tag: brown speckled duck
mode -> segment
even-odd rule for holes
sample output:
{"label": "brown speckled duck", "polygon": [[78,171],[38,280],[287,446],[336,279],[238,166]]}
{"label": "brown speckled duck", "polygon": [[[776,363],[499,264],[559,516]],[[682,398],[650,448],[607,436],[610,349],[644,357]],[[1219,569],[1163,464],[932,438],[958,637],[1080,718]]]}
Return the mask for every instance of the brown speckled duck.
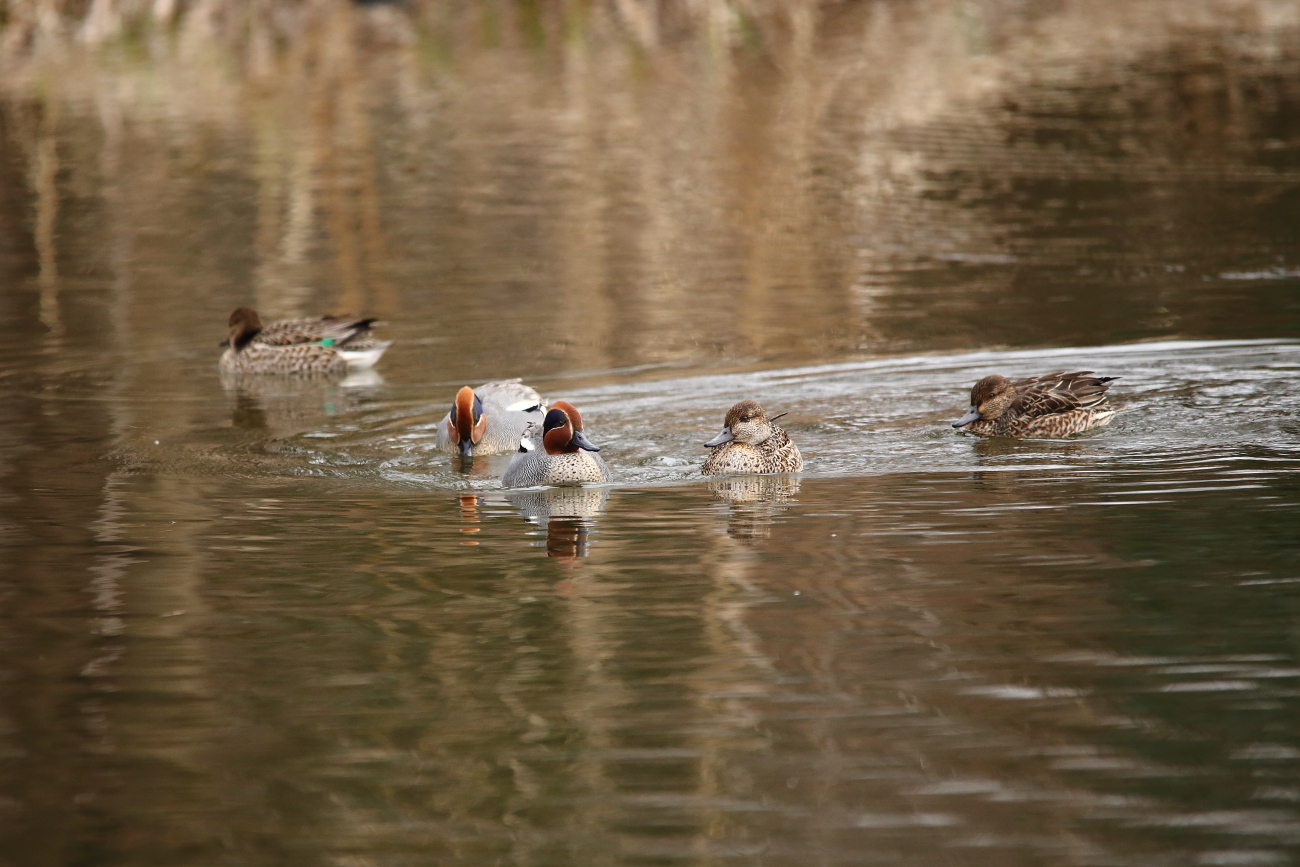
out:
{"label": "brown speckled duck", "polygon": [[350,369],[367,369],[375,365],[391,342],[372,339],[369,335],[374,319],[344,320],[332,317],[304,318],[276,321],[264,326],[256,310],[248,307],[234,309],[229,319],[229,337],[223,344],[228,347],[219,360],[219,369],[225,373],[248,374],[344,374]]}
{"label": "brown speckled duck", "polygon": [[610,472],[604,461],[596,453],[600,450],[583,434],[581,415],[572,405],[564,401],[556,401],[546,415],[543,424],[540,450],[532,441],[532,430],[526,431],[521,438],[519,449],[502,478],[502,484],[507,487],[529,487],[539,485],[575,485],[610,481]]}
{"label": "brown speckled duck", "polygon": [[744,400],[734,405],[726,415],[722,432],[704,444],[714,450],[704,462],[700,472],[706,475],[735,474],[756,474],[798,472],[803,468],[802,456],[786,432],[774,424],[785,412],[769,419],[761,406],[754,400]]}
{"label": "brown speckled duck", "polygon": [[1071,373],[1061,372],[1014,381],[999,375],[986,376],[972,387],[970,408],[964,416],[951,424],[955,429],[964,427],[973,433],[988,436],[1062,438],[1108,424],[1117,412],[1108,406],[1106,393],[1114,377],[1096,377],[1091,370]]}

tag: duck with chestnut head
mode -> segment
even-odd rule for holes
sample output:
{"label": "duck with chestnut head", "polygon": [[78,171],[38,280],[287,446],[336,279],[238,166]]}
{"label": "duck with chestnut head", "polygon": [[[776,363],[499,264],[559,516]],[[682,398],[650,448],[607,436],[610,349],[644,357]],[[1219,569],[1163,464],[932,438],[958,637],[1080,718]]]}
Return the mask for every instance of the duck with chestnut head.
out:
{"label": "duck with chestnut head", "polygon": [[561,486],[608,482],[612,478],[608,466],[597,453],[599,449],[585,435],[581,416],[577,409],[565,401],[556,401],[546,414],[541,427],[540,447],[534,440],[535,428],[527,431],[520,438],[519,449],[502,478],[504,487],[529,487],[541,485]]}
{"label": "duck with chestnut head", "polygon": [[457,392],[450,411],[438,425],[436,442],[439,449],[465,457],[511,453],[517,449],[522,435],[530,424],[542,422],[545,412],[545,404],[536,390],[517,379],[488,382],[474,388],[465,385]]}
{"label": "duck with chestnut head", "polygon": [[1107,425],[1117,413],[1107,403],[1107,389],[1115,377],[1097,377],[1090,370],[1070,373],[1060,372],[1014,381],[1000,375],[985,376],[972,387],[970,407],[965,415],[951,425],[955,428],[964,428],[975,434],[993,436],[1044,438],[1062,438]]}
{"label": "duck with chestnut head", "polygon": [[737,474],[758,474],[799,472],[803,466],[802,456],[786,432],[775,424],[785,413],[769,418],[759,403],[752,400],[744,400],[734,405],[727,413],[721,433],[707,442],[704,446],[714,449],[702,465],[701,472],[706,475]]}

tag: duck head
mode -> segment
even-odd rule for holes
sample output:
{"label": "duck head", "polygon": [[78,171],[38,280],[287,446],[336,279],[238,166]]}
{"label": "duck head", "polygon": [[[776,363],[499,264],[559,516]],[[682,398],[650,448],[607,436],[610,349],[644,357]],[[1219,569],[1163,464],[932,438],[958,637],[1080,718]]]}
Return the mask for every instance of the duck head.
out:
{"label": "duck head", "polygon": [[744,400],[734,405],[728,412],[724,420],[724,427],[718,435],[704,444],[707,447],[717,447],[733,441],[754,445],[761,443],[773,435],[774,429],[773,422],[787,414],[782,413],[769,419],[760,404],[752,400]]}
{"label": "duck head", "polygon": [[581,449],[596,451],[600,451],[575,429],[574,423],[568,412],[559,406],[560,401],[546,413],[543,425],[543,447],[548,455],[575,453]]}
{"label": "duck head", "polygon": [[582,449],[594,452],[601,450],[591,442],[584,434],[582,417],[576,407],[566,401],[555,401],[552,408],[561,410],[567,415],[572,425],[573,431],[572,442]]}
{"label": "duck head", "polygon": [[450,441],[457,444],[462,457],[472,456],[474,445],[481,440],[487,425],[487,419],[483,412],[482,402],[470,387],[465,386],[458,391],[447,421],[447,431]]}
{"label": "duck head", "polygon": [[263,329],[263,324],[257,312],[253,308],[241,306],[235,309],[228,319],[229,335],[225,342],[237,353],[245,348]]}
{"label": "duck head", "polygon": [[1009,408],[1016,398],[1016,391],[1012,382],[1004,376],[992,375],[983,378],[974,385],[971,392],[971,404],[966,414],[952,424],[952,428],[959,428],[981,419],[992,420],[999,418]]}

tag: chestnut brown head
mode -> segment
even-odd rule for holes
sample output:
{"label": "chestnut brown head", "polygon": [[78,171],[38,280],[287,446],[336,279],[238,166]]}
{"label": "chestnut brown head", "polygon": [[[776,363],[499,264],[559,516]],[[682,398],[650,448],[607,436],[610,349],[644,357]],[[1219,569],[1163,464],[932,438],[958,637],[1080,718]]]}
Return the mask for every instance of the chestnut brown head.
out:
{"label": "chestnut brown head", "polygon": [[559,400],[552,403],[552,409],[558,409],[565,413],[571,424],[573,431],[572,441],[579,448],[597,453],[600,449],[591,442],[584,434],[582,417],[576,407],[566,401]]}
{"label": "chestnut brown head", "polygon": [[576,452],[582,447],[574,442],[575,432],[573,423],[567,411],[554,405],[546,414],[543,424],[543,432],[542,443],[547,455],[555,455]]}
{"label": "chestnut brown head", "polygon": [[449,439],[459,447],[460,454],[465,457],[472,456],[474,446],[482,439],[488,420],[484,414],[481,401],[471,387],[465,386],[458,391],[447,421],[447,432]]}

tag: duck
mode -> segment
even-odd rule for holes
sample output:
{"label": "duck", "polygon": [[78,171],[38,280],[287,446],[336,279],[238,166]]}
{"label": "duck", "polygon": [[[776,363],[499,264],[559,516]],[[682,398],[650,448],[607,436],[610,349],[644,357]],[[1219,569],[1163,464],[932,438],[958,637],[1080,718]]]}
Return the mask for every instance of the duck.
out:
{"label": "duck", "polygon": [[584,435],[582,418],[578,410],[566,401],[556,401],[545,415],[541,429],[541,449],[533,441],[537,428],[532,424],[520,438],[519,448],[501,479],[504,487],[529,487],[541,485],[562,486],[609,482],[612,476],[606,462],[596,453],[600,450]]}
{"label": "duck", "polygon": [[364,370],[373,367],[392,342],[370,338],[370,329],[376,319],[344,320],[329,316],[274,321],[264,325],[257,311],[250,307],[237,307],[228,319],[229,337],[221,344],[227,347],[219,361],[219,369],[225,373],[246,374],[271,374],[342,375],[350,369]]}
{"label": "duck", "polygon": [[803,460],[800,452],[787,433],[775,424],[785,413],[769,418],[759,403],[752,400],[744,400],[732,406],[726,414],[722,431],[703,445],[715,449],[705,461],[701,469],[703,475],[788,473],[802,470]]}
{"label": "duck", "polygon": [[1119,377],[1097,377],[1090,371],[1059,372],[1013,381],[1001,375],[989,375],[978,381],[971,390],[971,404],[966,414],[952,424],[953,428],[965,428],[973,433],[986,436],[1062,438],[1107,425],[1118,412],[1108,406],[1106,393],[1110,383]]}
{"label": "duck", "polygon": [[440,450],[466,457],[511,453],[518,448],[521,438],[530,424],[540,424],[544,419],[546,405],[539,393],[516,378],[485,383],[474,388],[465,385],[457,392],[451,409],[437,427],[436,445]]}

